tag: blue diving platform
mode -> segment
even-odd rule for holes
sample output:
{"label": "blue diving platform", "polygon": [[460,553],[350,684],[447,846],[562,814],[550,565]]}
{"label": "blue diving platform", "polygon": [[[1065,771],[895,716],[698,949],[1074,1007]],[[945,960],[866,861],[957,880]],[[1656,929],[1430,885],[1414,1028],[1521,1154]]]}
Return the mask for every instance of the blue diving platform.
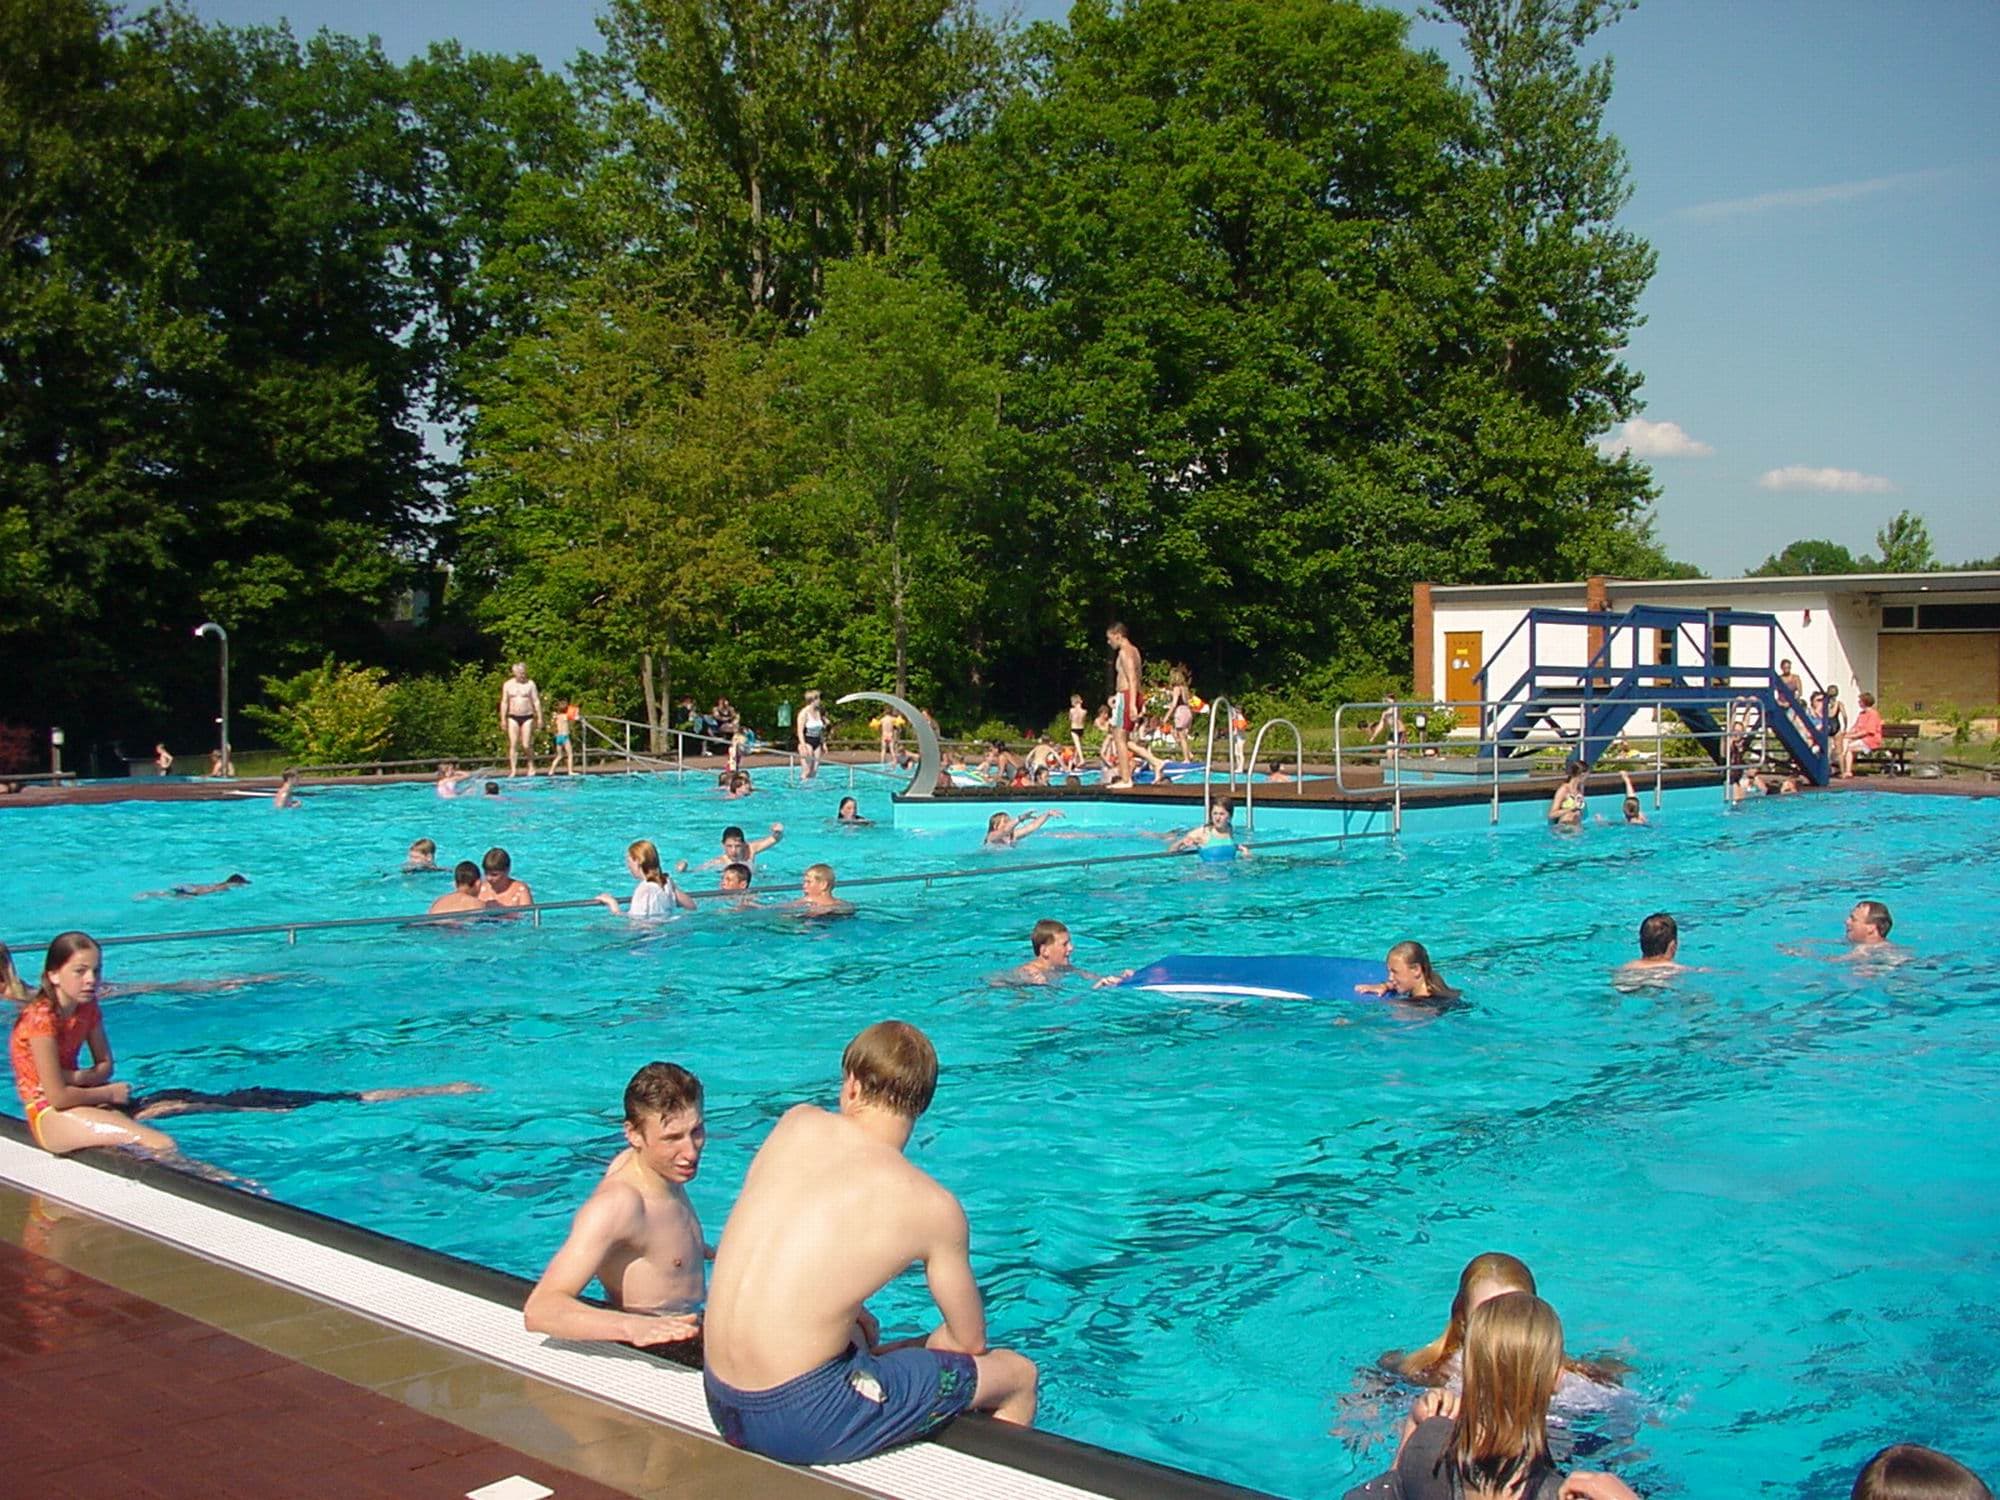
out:
{"label": "blue diving platform", "polygon": [[[1776,616],[1752,611],[1682,609],[1648,605],[1617,612],[1532,608],[1476,675],[1485,720],[1481,734],[1502,757],[1529,754],[1554,739],[1572,744],[1585,764],[1595,764],[1617,742],[1636,711],[1672,711],[1718,764],[1742,763],[1743,757],[1729,741],[1745,720],[1778,740],[1802,776],[1817,786],[1828,782],[1832,756],[1826,727],[1813,717],[1805,697],[1820,687]],[[1528,664],[1511,682],[1495,683],[1496,668],[1525,631]],[[1803,675],[1803,695],[1780,678],[1776,663],[1789,658]]]}

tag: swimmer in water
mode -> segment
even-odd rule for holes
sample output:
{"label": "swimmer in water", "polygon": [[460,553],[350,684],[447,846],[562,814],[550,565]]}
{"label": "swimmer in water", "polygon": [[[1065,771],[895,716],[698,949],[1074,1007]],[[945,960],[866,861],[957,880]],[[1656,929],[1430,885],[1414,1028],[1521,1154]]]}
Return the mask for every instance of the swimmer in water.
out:
{"label": "swimmer in water", "polygon": [[1129,969],[1114,975],[1100,975],[1076,966],[1072,961],[1074,942],[1068,928],[1062,923],[1053,919],[1040,919],[1029,934],[1034,958],[1004,976],[1002,982],[1027,985],[1046,985],[1071,977],[1087,979],[1100,988],[1115,985],[1135,972]]}
{"label": "swimmer in water", "polygon": [[1040,813],[1026,811],[1017,818],[1003,812],[996,812],[991,816],[983,843],[987,847],[1012,847],[1043,828],[1051,820],[1063,816],[1059,809]]}
{"label": "swimmer in water", "polygon": [[205,883],[179,885],[165,890],[138,893],[133,899],[174,898],[195,897],[223,892],[250,884],[246,876],[239,874],[231,874],[223,880]]}
{"label": "swimmer in water", "polygon": [[1838,961],[1851,962],[1902,956],[1903,950],[1888,940],[1894,922],[1887,906],[1878,900],[1862,900],[1852,908],[1845,919],[1843,937],[1848,947]]}
{"label": "swimmer in water", "polygon": [[1886,1447],[1874,1455],[1857,1477],[1850,1494],[1850,1500],[1993,1500],[1988,1486],[1969,1468],[1941,1452],[1915,1444],[1902,1443]]}
{"label": "swimmer in water", "polygon": [[1641,956],[1620,966],[1616,977],[1623,979],[1644,980],[1668,977],[1688,970],[1678,962],[1678,932],[1676,920],[1666,912],[1655,912],[1641,922],[1638,936]]}
{"label": "swimmer in water", "polygon": [[442,869],[436,862],[436,842],[426,837],[415,840],[409,847],[402,873],[408,874],[421,873],[441,873]]}
{"label": "swimmer in water", "polygon": [[511,857],[506,849],[497,846],[488,850],[482,860],[483,878],[479,893],[485,900],[505,908],[527,907],[535,903],[529,884],[511,876]]}
{"label": "swimmer in water", "polygon": [[1582,826],[1587,794],[1584,786],[1589,768],[1579,759],[1569,762],[1563,781],[1552,795],[1547,814],[1547,823],[1560,830],[1576,830]]}
{"label": "swimmer in water", "polygon": [[0,998],[18,1004],[26,1002],[31,996],[19,974],[7,944],[0,943]]}
{"label": "swimmer in water", "polygon": [[[638,1070],[625,1089],[623,1129],[627,1145],[614,1159],[572,1221],[569,1234],[530,1293],[522,1313],[527,1331],[575,1341],[606,1340],[644,1347],[684,1342],[699,1335],[699,1311],[705,1296],[705,1262],[713,1257],[686,1187],[697,1175],[706,1140],[702,1085],[691,1072],[674,1064],[654,1061]],[[611,1308],[594,1307],[580,1299],[592,1279],[602,1284]]]}
{"label": "swimmer in water", "polygon": [[819,863],[810,866],[804,871],[801,880],[801,897],[786,905],[784,909],[796,915],[812,917],[833,917],[854,915],[856,909],[853,904],[833,894],[836,882],[835,872],[830,865]]}
{"label": "swimmer in water", "polygon": [[859,812],[857,799],[852,796],[846,796],[841,799],[838,805],[836,820],[840,824],[856,826],[869,826],[874,821],[861,816]]}
{"label": "swimmer in water", "polygon": [[[692,911],[697,906],[692,897],[683,892],[663,870],[656,845],[650,840],[640,839],[628,846],[626,861],[627,870],[637,882],[626,912],[633,919],[653,919],[671,916],[677,908]],[[595,899],[616,914],[620,911],[616,898],[608,894],[601,894]]]}
{"label": "swimmer in water", "polygon": [[723,868],[732,863],[754,865],[756,858],[781,842],[784,835],[784,824],[772,823],[768,836],[752,841],[748,840],[743,829],[735,824],[725,828],[721,835],[721,854],[695,867],[701,871]]}
{"label": "swimmer in water", "polygon": [[1188,831],[1171,840],[1166,848],[1169,853],[1193,851],[1204,861],[1223,861],[1252,855],[1251,848],[1236,842],[1233,827],[1233,802],[1226,797],[1215,799],[1210,806],[1205,825]]}
{"label": "swimmer in water", "polygon": [[[1460,1382],[1467,1322],[1476,1309],[1496,1297],[1510,1293],[1536,1294],[1536,1282],[1530,1269],[1519,1258],[1500,1252],[1485,1252],[1474,1257],[1463,1267],[1444,1331],[1430,1343],[1406,1354],[1392,1350],[1381,1357],[1378,1367],[1392,1375],[1425,1387],[1453,1387]],[[1588,1394],[1576,1382],[1598,1387],[1620,1386],[1625,1369],[1621,1362],[1610,1359],[1585,1360],[1565,1355],[1557,1399],[1566,1388],[1576,1400],[1568,1404],[1589,1405]]]}
{"label": "swimmer in water", "polygon": [[1623,785],[1624,795],[1622,806],[1622,813],[1625,824],[1633,826],[1649,826],[1629,773],[1621,770],[1619,774]]}
{"label": "swimmer in water", "polygon": [[480,892],[481,871],[478,865],[468,860],[457,863],[454,872],[454,889],[434,900],[427,910],[427,914],[437,915],[455,913],[480,912],[497,909],[498,904],[483,897]]}
{"label": "swimmer in water", "polygon": [[273,806],[276,811],[297,807],[300,801],[296,795],[297,779],[296,771],[287,769],[282,775],[273,795]]}
{"label": "swimmer in water", "polygon": [[1460,998],[1460,991],[1448,985],[1437,972],[1425,947],[1416,941],[1402,941],[1390,948],[1385,961],[1386,980],[1381,983],[1355,985],[1356,995],[1393,995],[1402,1000],[1417,1001],[1450,1001]]}

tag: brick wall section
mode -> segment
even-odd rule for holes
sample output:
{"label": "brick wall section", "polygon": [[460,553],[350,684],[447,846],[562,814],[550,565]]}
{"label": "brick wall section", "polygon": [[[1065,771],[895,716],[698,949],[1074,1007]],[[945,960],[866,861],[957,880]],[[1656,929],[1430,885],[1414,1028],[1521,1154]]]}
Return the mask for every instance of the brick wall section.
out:
{"label": "brick wall section", "polygon": [[1879,634],[1877,697],[1887,703],[1921,712],[1935,711],[1943,703],[1968,710],[1988,707],[2000,702],[2000,632],[1916,632]]}

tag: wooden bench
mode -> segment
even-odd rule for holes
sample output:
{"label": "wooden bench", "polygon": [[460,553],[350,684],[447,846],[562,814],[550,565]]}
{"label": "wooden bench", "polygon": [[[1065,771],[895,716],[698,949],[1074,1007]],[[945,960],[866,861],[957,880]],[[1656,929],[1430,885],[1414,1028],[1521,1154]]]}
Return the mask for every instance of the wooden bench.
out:
{"label": "wooden bench", "polygon": [[1858,751],[1855,756],[1855,768],[1858,775],[1864,767],[1880,768],[1894,775],[1908,775],[1910,771],[1910,757],[1918,741],[1919,727],[1915,722],[1884,723],[1882,746],[1874,751]]}

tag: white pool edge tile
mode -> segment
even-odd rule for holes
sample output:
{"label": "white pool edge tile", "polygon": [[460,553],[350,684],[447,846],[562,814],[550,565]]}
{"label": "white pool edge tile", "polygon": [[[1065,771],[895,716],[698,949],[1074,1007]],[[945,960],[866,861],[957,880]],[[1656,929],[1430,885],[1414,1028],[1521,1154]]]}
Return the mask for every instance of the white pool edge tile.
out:
{"label": "white pool edge tile", "polygon": [[[417,1336],[711,1441],[722,1442],[708,1414],[699,1374],[617,1345],[576,1345],[526,1332],[518,1310],[126,1178],[0,1138],[0,1181],[51,1198],[210,1261],[308,1295]],[[922,1441],[860,1462],[814,1470],[829,1481],[894,1500],[1104,1500],[1098,1494]]]}

